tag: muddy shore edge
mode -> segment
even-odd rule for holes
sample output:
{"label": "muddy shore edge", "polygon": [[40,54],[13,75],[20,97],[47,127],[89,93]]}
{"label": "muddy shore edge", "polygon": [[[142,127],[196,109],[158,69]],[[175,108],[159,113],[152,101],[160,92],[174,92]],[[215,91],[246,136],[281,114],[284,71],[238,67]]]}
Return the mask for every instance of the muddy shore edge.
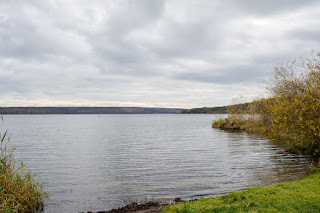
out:
{"label": "muddy shore edge", "polygon": [[[86,212],[87,213],[158,213],[162,211],[165,207],[179,203],[188,202],[184,200],[182,200],[179,198],[175,198],[172,202],[168,203],[152,202],[144,203],[140,204],[136,203],[132,203],[125,206],[114,209],[107,211],[90,211]],[[85,212],[78,212],[81,213],[85,213]]]}

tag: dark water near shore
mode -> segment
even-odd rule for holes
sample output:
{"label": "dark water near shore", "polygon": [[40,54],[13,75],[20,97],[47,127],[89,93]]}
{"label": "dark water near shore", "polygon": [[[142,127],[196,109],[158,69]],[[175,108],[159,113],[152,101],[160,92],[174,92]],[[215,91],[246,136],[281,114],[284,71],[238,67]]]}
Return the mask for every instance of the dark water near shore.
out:
{"label": "dark water near shore", "polygon": [[12,141],[17,148],[16,157],[23,160],[28,170],[32,171],[37,180],[43,183],[45,190],[51,192],[51,198],[45,202],[45,212],[70,212],[108,210],[122,206],[131,202],[168,201],[174,198],[191,199],[204,196],[210,196],[255,186],[260,186],[288,179],[292,180],[303,176],[306,168],[311,159],[300,155],[294,155],[284,152],[276,142],[245,133],[232,133],[211,128],[211,122],[220,117],[216,115],[42,115],[4,115],[4,122]]}

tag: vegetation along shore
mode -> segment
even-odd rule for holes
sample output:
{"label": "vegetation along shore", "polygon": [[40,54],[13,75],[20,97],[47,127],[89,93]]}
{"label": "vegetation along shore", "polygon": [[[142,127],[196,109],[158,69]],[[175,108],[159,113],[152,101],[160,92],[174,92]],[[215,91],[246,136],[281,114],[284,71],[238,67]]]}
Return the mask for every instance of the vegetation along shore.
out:
{"label": "vegetation along shore", "polygon": [[288,145],[289,151],[319,156],[320,150],[320,52],[308,58],[296,60],[276,66],[273,76],[269,79],[267,89],[268,98],[263,98],[252,101],[248,106],[244,105],[234,105],[227,108],[230,116],[225,119],[218,120],[213,122],[212,127],[224,129],[238,129],[260,134],[266,137],[285,141]]}
{"label": "vegetation along shore", "polygon": [[9,139],[7,135],[7,130],[2,135],[0,132],[0,141],[1,139],[0,149],[0,212],[6,213],[23,212],[33,212],[43,208],[44,199],[49,197],[49,194],[43,191],[43,186],[35,181],[31,173],[26,171],[24,166],[22,162],[16,161],[14,157],[14,148]]}
{"label": "vegetation along shore", "polygon": [[320,53],[314,53],[308,58],[304,58],[281,64],[275,67],[275,71],[268,81],[267,93],[270,97],[257,99],[249,103],[239,104],[239,103],[229,106],[227,111],[230,115],[226,118],[212,122],[212,127],[227,130],[241,130],[262,135],[268,138],[282,140],[287,143],[287,150],[294,153],[310,154],[314,156],[316,160],[316,165],[309,176],[299,181],[279,183],[264,187],[259,187],[210,198],[180,204],[167,207],[162,211],[166,213],[173,212],[320,212],[320,169],[319,165],[320,147]]}

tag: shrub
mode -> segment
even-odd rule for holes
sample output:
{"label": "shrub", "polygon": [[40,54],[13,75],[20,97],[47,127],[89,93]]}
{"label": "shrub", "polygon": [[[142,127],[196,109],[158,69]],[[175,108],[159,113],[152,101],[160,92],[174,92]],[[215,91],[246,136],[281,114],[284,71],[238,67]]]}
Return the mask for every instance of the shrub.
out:
{"label": "shrub", "polygon": [[[275,66],[275,70],[268,82],[267,91],[269,98],[264,98],[251,102],[248,107],[237,107],[231,106],[229,112],[233,115],[224,120],[214,122],[213,127],[217,127],[223,129],[228,128],[232,129],[236,127],[242,129],[252,132],[259,133],[270,138],[276,138],[285,140],[289,145],[291,151],[320,155],[320,53],[315,54],[314,51],[309,58],[302,58]],[[249,114],[246,117],[238,115]]]}
{"label": "shrub", "polygon": [[315,155],[319,155],[320,141],[320,52],[308,58],[304,58],[281,64],[275,67],[275,71],[273,75],[269,80],[267,90],[270,96],[269,100],[262,99],[254,103],[252,109],[252,113],[261,115],[260,120],[260,125],[263,129],[262,133],[269,137],[278,138],[286,140],[292,149],[303,150],[306,152],[311,152]]}

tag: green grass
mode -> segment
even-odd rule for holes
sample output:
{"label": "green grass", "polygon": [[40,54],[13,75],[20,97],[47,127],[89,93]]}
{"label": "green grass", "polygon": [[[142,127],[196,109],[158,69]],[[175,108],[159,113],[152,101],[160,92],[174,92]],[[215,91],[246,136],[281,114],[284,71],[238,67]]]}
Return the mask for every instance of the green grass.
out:
{"label": "green grass", "polygon": [[238,192],[232,192],[232,193],[215,197],[198,200],[170,206],[163,210],[164,213],[168,213],[177,212],[181,213],[192,212],[267,212],[320,212],[320,171],[298,181],[278,183],[265,187],[258,187]]}
{"label": "green grass", "polygon": [[14,157],[14,147],[9,142],[6,132],[2,135],[0,134],[0,176],[0,212],[6,213],[25,212],[32,212],[42,207],[44,199],[48,197],[49,195],[43,191],[42,185],[36,182],[30,172],[27,172],[23,164],[16,161]]}

